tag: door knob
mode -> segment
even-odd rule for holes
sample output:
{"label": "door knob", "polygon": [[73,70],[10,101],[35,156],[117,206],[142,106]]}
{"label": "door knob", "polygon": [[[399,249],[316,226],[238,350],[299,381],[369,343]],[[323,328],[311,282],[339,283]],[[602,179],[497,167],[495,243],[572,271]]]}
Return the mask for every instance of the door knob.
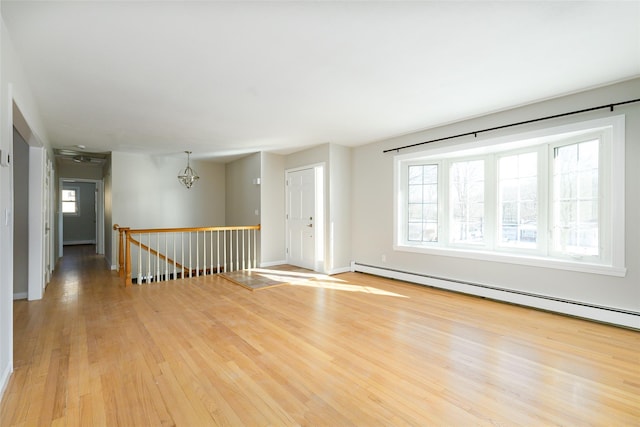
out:
{"label": "door knob", "polygon": [[313,224],[308,224],[307,227],[313,227]]}

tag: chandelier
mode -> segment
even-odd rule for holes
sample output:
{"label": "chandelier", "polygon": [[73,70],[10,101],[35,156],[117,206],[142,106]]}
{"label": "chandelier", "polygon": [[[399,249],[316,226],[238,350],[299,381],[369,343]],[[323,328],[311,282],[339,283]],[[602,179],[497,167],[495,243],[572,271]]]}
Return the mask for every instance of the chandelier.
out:
{"label": "chandelier", "polygon": [[184,151],[187,155],[187,165],[185,169],[180,171],[178,176],[178,180],[189,190],[195,182],[200,177],[196,173],[190,166],[190,157],[191,151]]}

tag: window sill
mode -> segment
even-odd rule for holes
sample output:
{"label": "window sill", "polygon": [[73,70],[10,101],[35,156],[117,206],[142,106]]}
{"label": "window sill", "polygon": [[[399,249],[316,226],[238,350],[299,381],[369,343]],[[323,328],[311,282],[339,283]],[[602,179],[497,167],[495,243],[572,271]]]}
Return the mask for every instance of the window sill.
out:
{"label": "window sill", "polygon": [[617,266],[580,262],[574,262],[569,260],[555,259],[529,255],[481,251],[476,251],[468,249],[450,248],[428,248],[421,246],[399,245],[394,245],[394,250],[401,252],[406,252],[419,253],[431,255],[453,257],[486,261],[506,263],[563,270],[620,277],[626,276],[626,268]]}

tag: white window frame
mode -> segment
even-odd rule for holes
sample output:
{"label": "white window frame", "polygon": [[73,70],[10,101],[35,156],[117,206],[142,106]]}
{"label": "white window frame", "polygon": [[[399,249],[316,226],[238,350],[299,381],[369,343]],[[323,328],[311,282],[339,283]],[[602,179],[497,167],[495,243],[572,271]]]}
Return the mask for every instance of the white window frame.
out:
{"label": "white window frame", "polygon": [[63,200],[62,195],[62,191],[68,190],[72,190],[75,191],[76,199],[75,197],[75,202],[76,208],[75,212],[63,212],[64,217],[65,216],[79,216],[80,214],[80,187],[78,186],[64,186],[61,192],[61,197],[60,201],[61,205],[61,209],[62,211],[62,206],[64,206],[65,200]]}
{"label": "white window frame", "polygon": [[[625,170],[625,115],[607,117],[541,129],[523,133],[446,146],[440,145],[423,151],[397,155],[394,159],[394,250],[518,264],[623,277],[626,275],[625,258]],[[472,245],[450,244],[448,232],[448,178],[450,161],[486,157],[497,159],[501,156],[532,150],[538,150],[538,221],[537,246],[535,250],[504,248],[497,243],[497,196],[497,160],[488,169],[490,176],[485,176],[485,246],[477,248]],[[600,180],[599,184],[600,206],[599,218],[600,232],[600,255],[597,260],[586,257],[556,256],[550,251],[552,240],[550,233],[552,183],[550,177],[552,166],[549,159],[554,147],[572,140],[583,140],[595,134],[601,135],[599,162]],[[406,172],[408,165],[422,163],[438,164],[439,175],[438,180],[438,242],[409,243],[406,238],[407,209],[406,200],[407,179]]]}

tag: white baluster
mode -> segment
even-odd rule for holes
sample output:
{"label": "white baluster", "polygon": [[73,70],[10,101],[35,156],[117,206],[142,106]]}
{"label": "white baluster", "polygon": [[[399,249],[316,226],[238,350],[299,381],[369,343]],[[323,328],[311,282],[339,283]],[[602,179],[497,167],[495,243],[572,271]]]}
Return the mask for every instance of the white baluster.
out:
{"label": "white baluster", "polygon": [[188,277],[191,278],[192,276],[192,234],[190,231],[188,235],[189,236],[188,243],[189,243],[188,248],[188,256],[189,258],[188,263],[189,273]]}
{"label": "white baluster", "polygon": [[238,230],[236,229],[236,270],[240,270],[240,266],[239,264],[240,260],[239,253],[239,248],[240,244],[238,234]]}
{"label": "white baluster", "polygon": [[214,265],[213,260],[214,253],[213,252],[213,230],[210,230],[210,274],[214,275],[214,268],[213,270]]}
{"label": "white baluster", "polygon": [[[143,274],[145,283],[149,283],[150,269],[151,269],[150,264],[150,253],[147,249],[146,270]],[[147,235],[147,241],[146,246],[149,247],[149,240],[150,238],[148,232]]]}
{"label": "white baluster", "polygon": [[204,230],[203,233],[203,264],[202,275],[205,276],[208,274],[206,272],[207,268],[207,253],[206,234],[206,230]]}
{"label": "white baluster", "polygon": [[[160,281],[159,276],[160,278],[160,260],[159,255],[157,255],[153,258],[155,259],[156,267],[156,272],[155,281]],[[156,250],[159,254],[160,250],[160,240],[159,242],[160,237],[160,233],[157,233],[156,238]]]}
{"label": "white baluster", "polygon": [[184,234],[185,233],[181,232],[181,263],[182,267],[181,268],[181,278],[184,278],[184,266],[186,265],[185,263],[184,244]]}
{"label": "white baluster", "polygon": [[226,230],[223,230],[223,271],[225,272],[229,271],[227,269],[227,264],[226,255],[227,251],[226,238],[227,234]]}
{"label": "white baluster", "polygon": [[242,235],[242,268],[244,271],[245,267],[245,230],[243,229],[241,233]]}
{"label": "white baluster", "polygon": [[248,240],[247,238],[248,243],[247,256],[248,262],[248,266],[249,272],[252,268],[251,255],[251,230],[247,230],[248,234]]}
{"label": "white baluster", "polygon": [[195,274],[197,278],[199,275],[199,235],[198,231],[195,232],[196,236],[196,272]]}
{"label": "white baluster", "polygon": [[216,249],[217,261],[217,267],[216,272],[219,273],[220,273],[220,231],[218,230],[216,231],[217,241]]}
{"label": "white baluster", "polygon": [[176,262],[177,258],[176,257],[176,235],[175,231],[172,235],[173,257],[172,255],[173,265],[173,279],[175,280],[177,279]]}
{"label": "white baluster", "polygon": [[[142,285],[142,249],[139,245],[138,248],[138,276],[137,283],[138,285]],[[141,244],[142,242],[142,235],[138,235],[138,239],[137,239]]]}

